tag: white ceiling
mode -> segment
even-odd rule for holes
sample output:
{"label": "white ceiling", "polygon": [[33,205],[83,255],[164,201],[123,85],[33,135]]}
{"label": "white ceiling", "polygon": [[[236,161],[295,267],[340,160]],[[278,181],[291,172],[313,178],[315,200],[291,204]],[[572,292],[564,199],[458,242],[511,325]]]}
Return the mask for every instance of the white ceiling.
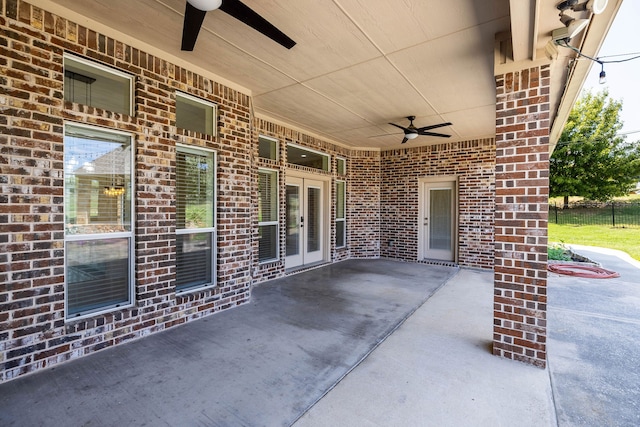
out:
{"label": "white ceiling", "polygon": [[[185,0],[32,0],[44,8],[52,5],[77,17],[77,13],[127,36],[127,43],[150,45],[172,57],[233,82],[252,95],[256,114],[291,126],[347,146],[383,149],[400,147],[403,132],[387,123],[409,124],[405,116],[416,115],[415,125],[419,127],[445,122],[454,124],[434,131],[453,135],[450,140],[464,140],[495,135],[494,47],[496,34],[511,30],[510,0],[263,0],[242,0],[298,43],[288,50],[219,10],[208,12],[193,53],[180,51],[180,46]],[[519,15],[531,20],[531,28],[524,24],[524,43],[538,29],[535,41],[529,45],[545,44],[551,29],[559,25],[554,0],[511,0],[532,6],[518,9]],[[419,137],[408,144],[421,145],[443,141],[433,137]],[[536,18],[548,21],[535,26]],[[562,91],[551,95],[558,99]]]}

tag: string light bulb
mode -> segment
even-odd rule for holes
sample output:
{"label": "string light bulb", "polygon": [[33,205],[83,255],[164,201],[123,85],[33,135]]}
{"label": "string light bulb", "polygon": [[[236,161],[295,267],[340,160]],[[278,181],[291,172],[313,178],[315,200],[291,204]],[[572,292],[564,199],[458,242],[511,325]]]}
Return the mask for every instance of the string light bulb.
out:
{"label": "string light bulb", "polygon": [[601,66],[601,71],[599,75],[599,83],[602,84],[606,83],[606,74],[604,70],[604,63],[600,62],[599,62]]}

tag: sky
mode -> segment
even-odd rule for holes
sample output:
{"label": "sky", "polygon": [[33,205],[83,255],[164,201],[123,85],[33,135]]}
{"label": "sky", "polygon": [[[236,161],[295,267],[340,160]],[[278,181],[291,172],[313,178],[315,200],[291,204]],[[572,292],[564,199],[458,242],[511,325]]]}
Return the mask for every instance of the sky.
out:
{"label": "sky", "polygon": [[[594,93],[608,87],[610,98],[623,101],[623,108],[621,114],[621,118],[624,123],[621,133],[628,133],[627,140],[632,141],[640,140],[640,58],[626,62],[604,64],[607,80],[605,84],[599,84],[600,65],[596,63],[593,64],[583,89],[591,89]],[[638,28],[640,24],[640,0],[624,0],[598,54],[598,58],[604,60],[617,60],[640,55],[640,32]],[[618,55],[635,53],[635,55],[617,56]]]}

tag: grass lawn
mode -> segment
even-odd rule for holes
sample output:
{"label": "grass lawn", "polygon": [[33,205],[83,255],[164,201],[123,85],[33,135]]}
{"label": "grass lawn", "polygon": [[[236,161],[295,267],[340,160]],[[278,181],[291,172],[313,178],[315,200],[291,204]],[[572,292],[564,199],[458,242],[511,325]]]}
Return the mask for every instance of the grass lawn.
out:
{"label": "grass lawn", "polygon": [[575,244],[601,247],[620,250],[626,252],[634,258],[640,261],[640,228],[615,228],[607,226],[587,225],[589,226],[561,225],[549,223],[549,242],[555,242],[569,244]]}

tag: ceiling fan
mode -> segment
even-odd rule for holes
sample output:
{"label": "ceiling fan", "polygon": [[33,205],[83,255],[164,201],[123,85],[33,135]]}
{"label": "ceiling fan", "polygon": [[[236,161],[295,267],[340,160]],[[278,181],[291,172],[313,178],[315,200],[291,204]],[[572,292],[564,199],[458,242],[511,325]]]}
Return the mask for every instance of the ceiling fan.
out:
{"label": "ceiling fan", "polygon": [[426,126],[420,128],[416,128],[413,123],[413,120],[415,120],[415,116],[408,116],[406,117],[410,122],[409,126],[405,127],[392,123],[388,123],[391,125],[401,129],[404,131],[404,137],[402,141],[403,144],[410,140],[415,139],[419,135],[433,136],[447,138],[451,136],[451,135],[444,134],[432,132],[429,132],[429,130],[445,126],[449,126],[453,124],[449,122],[434,125]]}
{"label": "ceiling fan", "polygon": [[237,19],[275,41],[286,48],[291,49],[296,43],[277,28],[261,16],[239,0],[186,0],[181,50],[186,51],[193,51],[202,24],[207,11],[218,9]]}

